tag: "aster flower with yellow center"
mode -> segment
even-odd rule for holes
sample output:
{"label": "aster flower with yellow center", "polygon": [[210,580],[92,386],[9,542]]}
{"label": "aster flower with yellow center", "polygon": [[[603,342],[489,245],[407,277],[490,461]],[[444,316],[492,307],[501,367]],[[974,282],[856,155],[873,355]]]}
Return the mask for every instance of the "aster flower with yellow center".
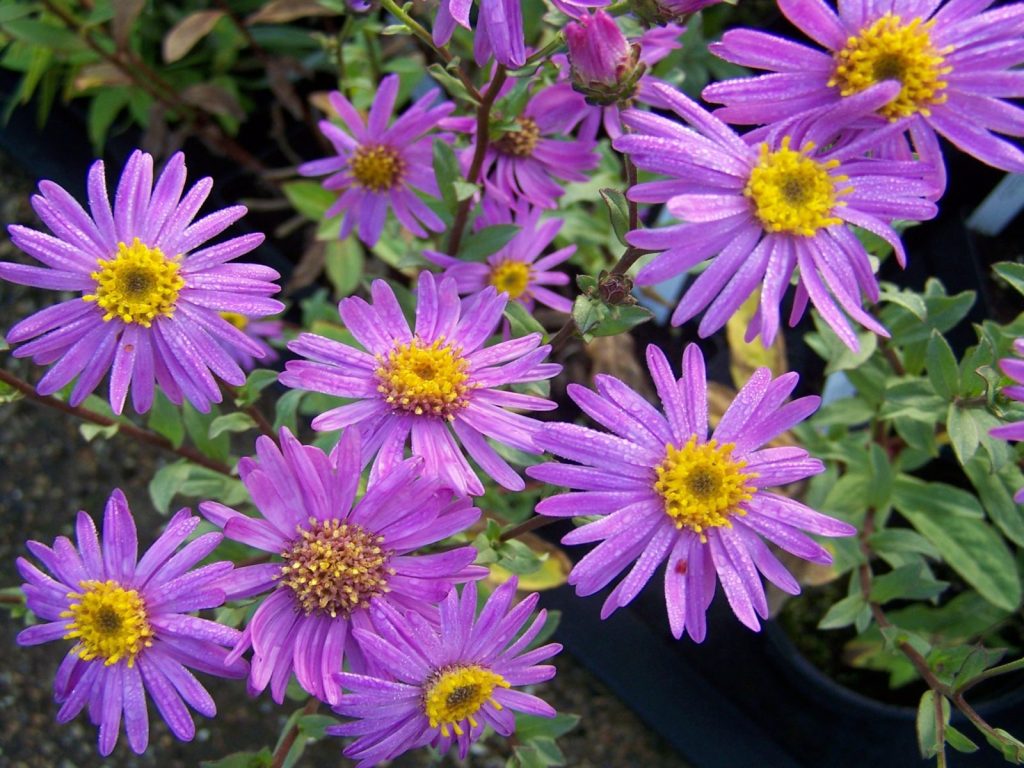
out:
{"label": "aster flower with yellow center", "polygon": [[92,517],[81,511],[76,522],[77,547],[66,537],[58,537],[52,548],[31,540],[26,546],[50,574],[21,557],[17,562],[28,607],[42,621],[20,632],[16,641],[23,646],[64,639],[72,644],[57,672],[54,697],[61,706],[56,719],[65,724],[85,709],[99,730],[99,752],[105,756],[114,750],[123,721],[130,748],[141,755],[147,748],[150,728],[144,699],[148,694],[176,737],[187,742],[195,736],[195,727],[186,705],[209,718],[216,714],[215,703],[189,669],[221,677],[245,677],[247,664],[228,658],[228,649],[240,639],[238,631],[189,614],[201,609],[219,607],[226,599],[219,582],[233,570],[226,561],[194,567],[214,550],[223,537],[218,533],[205,533],[179,549],[201,522],[184,508],[170,519],[164,532],[142,557],[138,558],[136,526],[122,491],[114,490],[106,505],[101,542]]}
{"label": "aster flower with yellow center", "polygon": [[40,194],[32,198],[32,206],[53,235],[18,225],[9,227],[12,242],[46,267],[0,262],[0,279],[38,287],[82,292],[80,296],[49,307],[14,325],[6,334],[7,341],[20,345],[12,353],[52,367],[36,386],[40,394],[51,395],[78,377],[69,397],[72,406],[84,400],[110,371],[109,398],[114,412],[121,413],[130,388],[135,411],[143,413],[151,407],[155,383],[174,404],[186,400],[203,412],[222,399],[218,378],[232,385],[243,385],[246,376],[236,359],[243,354],[250,360],[263,357],[267,351],[221,315],[229,312],[246,321],[282,311],[284,305],[270,296],[278,291],[276,271],[266,266],[231,262],[260,245],[264,235],[255,233],[200,247],[247,213],[244,206],[234,206],[192,221],[213,187],[210,178],[202,179],[183,196],[187,170],[181,152],[172,156],[154,183],[153,157],[138,150],[131,155],[120,178],[113,207],[108,197],[102,160],[93,164],[88,175],[89,213],[63,189],[50,181],[40,182]]}
{"label": "aster flower with yellow center", "polygon": [[525,452],[540,453],[532,441],[539,423],[510,409],[533,411],[554,409],[555,404],[545,398],[499,389],[512,383],[545,380],[557,374],[561,366],[543,362],[550,351],[537,333],[486,347],[502,317],[508,299],[491,285],[460,302],[456,281],[424,272],[419,276],[415,325],[411,329],[391,288],[383,281],[374,281],[371,289],[373,305],[356,296],[344,299],[339,305],[340,318],[362,349],[305,332],[289,344],[289,349],[307,359],[289,362],[278,380],[287,386],[351,398],[356,401],[327,411],[313,420],[313,429],[328,430],[357,427],[364,433],[364,461],[373,460],[371,478],[385,474],[402,459],[410,442],[412,455],[423,459],[425,473],[439,479],[461,494],[482,495],[483,486],[463,454],[462,449],[489,475],[509,490],[522,490],[526,483],[489,443],[487,437]]}
{"label": "aster flower with yellow center", "polygon": [[565,544],[600,543],[577,563],[568,577],[580,596],[596,593],[630,568],[604,601],[602,619],[634,599],[664,562],[664,590],[671,631],[677,639],[685,632],[700,643],[706,635],[705,614],[720,581],[733,612],[742,623],[756,631],[769,611],[760,575],[788,593],[797,594],[800,586],[765,544],[765,539],[797,557],[826,565],[832,561],[829,552],[805,534],[848,537],[856,532],[852,526],[819,513],[768,488],[789,484],[823,471],[824,465],[800,447],[763,447],[815,411],[821,398],[813,396],[785,402],[799,380],[794,372],[772,379],[769,369],[758,369],[737,395],[709,436],[706,375],[703,357],[696,344],[684,350],[682,377],[676,378],[663,352],[652,344],[647,351],[647,363],[662,407],[658,409],[614,376],[596,376],[595,391],[570,383],[568,393],[587,415],[610,433],[572,424],[550,424],[537,441],[545,450],[576,464],[548,463],[527,468],[529,477],[574,490],[548,498],[538,504],[537,513],[556,517],[599,516],[562,538]]}
{"label": "aster flower with yellow center", "polygon": [[442,755],[457,744],[460,759],[465,760],[471,744],[480,738],[487,726],[506,738],[515,731],[514,711],[550,718],[556,713],[546,702],[515,687],[535,684],[554,677],[554,666],[537,664],[559,653],[561,646],[553,643],[531,649],[531,644],[543,625],[547,614],[541,609],[527,626],[538,598],[534,593],[512,607],[517,581],[513,578],[492,592],[477,615],[477,589],[470,582],[459,596],[454,589],[441,604],[438,624],[430,624],[414,612],[399,612],[384,604],[372,612],[372,628],[355,629],[355,634],[381,662],[375,675],[343,673],[336,676],[346,691],[334,708],[337,713],[356,719],[327,729],[333,735],[358,737],[345,748],[345,755],[358,761],[357,768],[367,768],[429,743]]}
{"label": "aster flower with yellow center", "polygon": [[541,210],[521,202],[516,208],[509,208],[492,195],[485,194],[481,203],[482,213],[474,223],[477,228],[506,224],[518,225],[522,229],[504,246],[482,262],[464,261],[436,251],[424,251],[426,260],[445,268],[443,276],[455,280],[461,295],[476,293],[490,286],[532,311],[537,302],[566,314],[572,310],[572,301],[547,287],[569,284],[569,278],[566,273],[552,269],[566,261],[575,253],[576,245],[570,245],[545,255],[563,225],[563,220],[555,218],[541,219]]}
{"label": "aster flower with yellow center", "polygon": [[[779,7],[791,22],[826,50],[822,51],[755,30],[730,30],[710,50],[730,62],[768,71],[772,74],[715,83],[703,91],[704,99],[726,105],[715,114],[728,122],[743,124],[771,123],[826,109],[881,82],[894,81],[900,86],[894,97],[874,110],[880,121],[911,117],[907,125],[913,147],[926,159],[942,162],[936,133],[983,162],[1008,171],[1024,172],[1024,150],[996,134],[1024,137],[1024,110],[1006,100],[1024,96],[1024,80],[1018,67],[1024,62],[1024,3],[1015,3],[988,10],[995,0],[931,2],[927,0],[896,0],[882,4],[859,0],[840,3],[838,13],[821,0],[780,0]],[[888,151],[896,159],[910,159],[910,148],[904,143]],[[861,126],[857,132],[876,130]]]}
{"label": "aster flower with yellow center", "polygon": [[316,447],[302,445],[286,428],[280,433],[280,447],[267,437],[257,439],[257,457],[240,461],[239,473],[262,517],[252,518],[212,500],[200,504],[200,511],[229,537],[281,558],[272,562],[238,569],[224,585],[231,599],[269,593],[254,613],[230,658],[252,649],[250,690],[258,693],[269,686],[274,700],[281,704],[292,673],[307,693],[335,704],[341,693],[334,676],[346,662],[352,670],[363,672],[374,652],[352,631],[370,626],[369,610],[381,604],[417,611],[435,620],[436,605],[458,583],[485,575],[487,570],[472,565],[476,555],[472,547],[459,547],[435,554],[417,555],[413,552],[466,529],[480,514],[468,501],[456,501],[435,479],[422,476],[422,460],[400,462],[356,500],[362,466],[359,430],[348,429],[329,456]]}
{"label": "aster flower with yellow center", "polygon": [[380,237],[389,207],[407,231],[421,237],[444,230],[444,223],[416,193],[421,192],[436,198],[440,196],[432,165],[433,140],[449,140],[442,136],[431,135],[441,121],[454,110],[451,101],[434,105],[440,92],[435,88],[420,98],[392,122],[392,118],[400,84],[397,74],[382,79],[366,120],[340,92],[330,93],[331,106],[344,127],[328,120],[321,121],[320,129],[336,150],[337,155],[301,164],[298,170],[303,176],[325,176],[323,188],[341,193],[338,199],[326,212],[326,218],[345,212],[339,237],[344,238],[354,231],[363,242],[372,247]]}
{"label": "aster flower with yellow center", "polygon": [[880,292],[868,255],[852,227],[864,228],[891,243],[901,266],[905,263],[905,251],[891,223],[895,220],[924,220],[935,216],[933,166],[922,162],[884,160],[869,156],[877,141],[900,134],[906,125],[900,121],[851,141],[834,142],[838,133],[890,101],[900,87],[890,81],[862,91],[810,120],[794,121],[783,129],[757,131],[742,137],[683,95],[664,85],[654,85],[664,104],[694,130],[661,116],[630,109],[623,117],[632,132],[613,141],[616,149],[630,156],[638,168],[662,174],[669,178],[634,185],[626,194],[634,201],[666,203],[668,212],[685,223],[658,229],[632,231],[626,238],[633,246],[661,252],[639,270],[637,285],[654,285],[711,260],[707,268],[689,285],[671,318],[678,325],[703,312],[698,332],[704,337],[721,328],[756,288],[760,287],[760,306],[748,329],[748,340],[758,335],[769,345],[780,328],[780,304],[795,272],[798,278],[790,324],[797,322],[809,301],[843,341],[854,350],[859,345],[850,319],[881,336],[889,334],[862,306],[864,300],[876,301]]}

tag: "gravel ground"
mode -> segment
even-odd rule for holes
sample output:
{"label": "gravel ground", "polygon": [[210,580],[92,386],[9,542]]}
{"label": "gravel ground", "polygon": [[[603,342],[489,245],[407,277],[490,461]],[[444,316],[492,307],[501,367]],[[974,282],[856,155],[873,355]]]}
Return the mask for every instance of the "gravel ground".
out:
{"label": "gravel ground", "polygon": [[[22,400],[12,405],[0,405],[0,588],[19,584],[14,558],[26,554],[23,541],[30,538],[50,543],[56,535],[70,534],[74,511],[84,509],[98,517],[112,488],[123,488],[139,524],[141,549],[154,539],[163,519],[151,508],[146,487],[151,475],[169,459],[167,455],[119,436],[110,441],[85,442],[72,418]],[[192,766],[237,750],[254,748],[274,739],[292,708],[277,708],[266,695],[254,701],[245,696],[243,685],[206,679],[219,707],[216,723],[197,717],[197,737],[190,745],[177,742],[151,708],[151,747],[144,756],[133,756],[122,739],[111,758],[103,762],[95,751],[95,731],[84,714],[65,726],[56,725],[51,683],[63,651],[58,643],[21,649],[14,644],[21,623],[0,611],[0,646],[7,651],[0,658],[0,768],[73,768],[77,766]],[[580,714],[583,723],[559,742],[572,768],[686,768],[686,764],[600,683],[565,653],[554,661],[560,673],[538,692],[560,711]],[[27,202],[34,182],[0,155],[0,220],[5,224],[21,222],[38,225]],[[0,282],[0,330],[55,300],[55,296]],[[340,756],[337,742],[329,740],[309,750],[299,766],[346,766],[352,764]],[[505,763],[497,748],[484,748],[462,765],[499,768]],[[36,380],[41,371],[0,351],[0,365],[24,378]],[[393,761],[393,767],[461,765],[451,758],[439,762],[423,753]],[[0,260],[22,260],[4,234],[0,232]]]}

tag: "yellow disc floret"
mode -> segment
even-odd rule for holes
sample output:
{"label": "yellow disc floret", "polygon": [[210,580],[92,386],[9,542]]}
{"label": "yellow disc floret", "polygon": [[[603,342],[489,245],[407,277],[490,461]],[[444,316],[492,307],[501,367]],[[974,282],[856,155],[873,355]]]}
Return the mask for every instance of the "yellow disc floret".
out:
{"label": "yellow disc floret", "polygon": [[499,291],[507,293],[510,299],[516,299],[523,295],[528,287],[530,276],[530,268],[525,262],[512,260],[505,260],[494,266],[488,282]]}
{"label": "yellow disc floret", "polygon": [[239,313],[227,311],[221,311],[218,315],[239,330],[244,330],[247,326],[249,322],[249,318]]}
{"label": "yellow disc floret", "polygon": [[532,155],[540,138],[540,129],[536,121],[528,117],[515,118],[520,130],[506,132],[493,145],[498,152],[516,157],[528,157]]}
{"label": "yellow disc floret", "polygon": [[97,260],[99,269],[90,275],[96,282],[95,293],[83,295],[84,301],[95,302],[106,311],[103,320],[109,321],[116,317],[127,323],[134,323],[148,328],[158,315],[172,317],[179,292],[184,286],[184,280],[179,274],[180,265],[177,260],[167,258],[159,248],[152,248],[142,243],[138,237],[131,244],[119,243],[117,253],[113,258]]}
{"label": "yellow disc floret", "polygon": [[142,649],[152,644],[153,632],[149,624],[143,598],[133,589],[125,589],[114,581],[85,580],[78,583],[81,591],[69,593],[70,605],[59,617],[67,619],[65,639],[77,639],[77,645],[71,650],[84,660],[103,659],[106,666],[112,665],[125,658],[131,667]]}
{"label": "yellow disc floret", "polygon": [[442,736],[450,737],[449,727],[458,736],[465,732],[464,724],[467,720],[470,728],[479,726],[475,714],[488,702],[496,709],[501,711],[502,705],[491,697],[497,687],[509,688],[510,684],[500,675],[479,665],[459,665],[440,669],[430,678],[424,688],[422,706],[432,728],[440,728]]}
{"label": "yellow disc floret", "polygon": [[407,411],[416,415],[431,415],[453,420],[455,413],[467,405],[470,388],[467,362],[461,354],[461,350],[446,343],[443,336],[428,344],[416,337],[408,343],[396,345],[386,358],[377,355],[379,365],[375,372],[378,379],[378,391],[394,409]]}
{"label": "yellow disc floret", "polygon": [[370,599],[388,591],[388,577],[395,573],[387,564],[394,553],[383,548],[384,538],[356,524],[336,520],[320,521],[310,517],[307,529],[298,529],[299,536],[282,555],[286,562],[277,576],[282,584],[291,589],[302,610],[308,615],[315,611],[334,617],[346,617],[356,608],[368,608]]}
{"label": "yellow disc floret", "polygon": [[835,207],[846,204],[836,200],[837,195],[849,193],[850,188],[836,190],[835,183],[847,181],[846,175],[833,176],[828,172],[840,164],[835,159],[822,163],[808,156],[815,148],[814,142],[807,142],[799,152],[790,148],[790,137],[785,136],[778,150],[773,151],[763,142],[760,147],[758,163],[752,170],[743,194],[752,200],[755,214],[767,231],[811,237],[823,228],[841,223],[840,219],[833,215]]}
{"label": "yellow disc floret", "polygon": [[740,504],[751,499],[756,489],[748,482],[756,477],[756,473],[743,473],[746,461],[732,459],[733,443],[719,445],[715,439],[699,444],[695,435],[681,448],[670,444],[666,446],[666,457],[656,469],[657,479],[654,488],[663,499],[665,510],[678,529],[686,528],[700,535],[702,540],[706,540],[705,530],[716,527],[731,527],[730,516],[746,514]]}
{"label": "yellow disc floret", "polygon": [[845,47],[835,54],[836,66],[828,85],[839,89],[842,96],[850,96],[884,80],[897,80],[902,86],[897,97],[880,110],[881,114],[893,120],[919,113],[928,117],[931,105],[944,103],[947,98],[946,90],[948,83],[944,78],[952,71],[952,67],[944,65],[944,55],[952,52],[952,47],[937,50],[932,44],[930,31],[935,21],[924,22],[918,17],[904,24],[900,16],[888,12],[858,34],[848,39]]}
{"label": "yellow disc floret", "polygon": [[355,150],[349,161],[350,169],[358,184],[374,192],[386,191],[396,186],[405,168],[405,163],[396,149],[385,145],[364,145]]}

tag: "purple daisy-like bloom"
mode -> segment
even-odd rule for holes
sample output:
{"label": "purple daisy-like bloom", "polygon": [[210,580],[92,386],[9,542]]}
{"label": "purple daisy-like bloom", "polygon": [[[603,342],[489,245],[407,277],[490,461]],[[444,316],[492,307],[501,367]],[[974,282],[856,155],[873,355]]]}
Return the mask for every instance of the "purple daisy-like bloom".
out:
{"label": "purple daisy-like bloom", "polygon": [[243,384],[246,376],[229,352],[234,346],[257,358],[263,350],[219,315],[223,310],[254,318],[283,311],[283,304],[268,297],[278,291],[277,272],[263,265],[228,263],[258,246],[265,237],[257,232],[195,250],[246,214],[245,206],[234,206],[192,221],[212,188],[211,178],[201,179],[182,197],[187,172],[182,153],[172,156],[154,185],[152,156],[137,150],[131,155],[120,178],[113,207],[109,203],[102,160],[93,164],[88,175],[89,214],[62,188],[48,180],[40,182],[40,194],[32,197],[33,208],[54,235],[17,225],[8,227],[12,241],[46,268],[0,262],[0,278],[33,287],[82,292],[80,296],[42,310],[11,327],[6,340],[21,344],[12,354],[52,367],[37,384],[39,394],[52,395],[78,376],[70,397],[72,406],[83,402],[110,369],[109,399],[114,412],[121,413],[130,386],[136,412],[145,412],[151,407],[155,381],[172,402],[181,404],[183,397],[204,413],[223,397],[214,375],[233,385]]}
{"label": "purple daisy-like bloom", "polygon": [[551,244],[563,225],[563,220],[553,218],[541,221],[541,210],[522,203],[517,209],[511,209],[490,196],[485,195],[482,201],[483,212],[475,224],[480,227],[514,223],[522,228],[506,245],[487,258],[486,262],[472,262],[460,260],[435,251],[424,251],[427,260],[446,268],[442,277],[454,279],[461,295],[479,292],[490,285],[532,311],[536,302],[565,313],[571,312],[573,302],[546,287],[552,285],[568,285],[569,275],[551,269],[571,258],[576,249],[575,244],[565,247],[545,256],[540,256]]}
{"label": "purple daisy-like bloom", "polygon": [[[474,57],[477,64],[482,67],[492,55],[497,63],[508,68],[521,68],[526,62],[526,49],[520,0],[477,0],[478,10],[474,35]],[[451,37],[456,23],[468,30],[472,28],[470,17],[473,0],[441,0],[432,33],[434,42],[438,46],[446,45]]]}
{"label": "purple daisy-like bloom", "polygon": [[[1000,366],[1005,374],[1017,383],[1001,388],[1002,394],[1011,399],[1024,402],[1024,358],[1024,338],[1014,340],[1013,349],[1018,358],[1005,358],[1000,361]],[[1008,440],[1024,441],[1024,420],[1012,423],[1005,424],[990,430],[992,436]],[[1017,503],[1024,503],[1024,487],[1015,494],[1014,499]]]}
{"label": "purple daisy-like bloom", "polygon": [[779,302],[797,268],[799,277],[790,323],[798,321],[809,300],[841,339],[854,350],[859,344],[846,316],[878,334],[889,335],[861,306],[863,297],[876,302],[879,288],[865,248],[849,226],[856,225],[887,240],[902,266],[906,252],[891,225],[893,219],[924,220],[935,216],[931,164],[867,158],[878,136],[902,131],[905,124],[897,122],[856,140],[828,146],[835,134],[891,98],[899,85],[889,82],[850,98],[813,119],[793,121],[785,135],[768,131],[762,140],[738,135],[687,97],[662,84],[655,86],[663,99],[693,130],[660,116],[631,110],[623,118],[634,131],[615,140],[614,148],[629,155],[637,167],[673,177],[632,186],[627,195],[638,202],[666,202],[668,211],[687,222],[656,230],[633,231],[627,236],[631,245],[662,252],[638,272],[637,285],[656,284],[714,257],[709,267],[688,287],[671,319],[677,325],[706,310],[698,330],[703,337],[721,328],[758,285],[763,285],[759,309],[747,330],[749,339],[759,334],[766,345],[772,342],[779,327]]}
{"label": "purple daisy-like bloom", "polygon": [[224,530],[225,537],[283,557],[281,561],[237,569],[224,584],[232,600],[273,590],[257,609],[231,655],[236,658],[251,647],[253,652],[249,689],[254,694],[270,686],[274,700],[281,704],[292,672],[307,693],[334,704],[341,693],[332,675],[341,671],[343,659],[356,671],[374,670],[372,654],[352,631],[370,628],[369,608],[380,603],[429,615],[457,582],[486,575],[486,570],[471,565],[477,553],[470,545],[435,554],[415,555],[414,551],[468,528],[481,514],[469,501],[455,499],[432,478],[421,477],[421,460],[399,462],[388,475],[371,484],[362,498],[356,501],[362,465],[358,430],[347,430],[329,456],[316,447],[303,445],[286,429],[281,430],[279,447],[265,435],[257,440],[257,460],[242,459],[239,473],[263,519],[249,517],[212,500],[200,504],[201,513]]}
{"label": "purple daisy-like bloom", "polygon": [[549,379],[562,370],[560,365],[543,362],[550,350],[537,333],[484,347],[501,319],[508,299],[492,286],[460,302],[455,280],[436,278],[425,270],[419,277],[415,327],[410,329],[392,289],[381,279],[372,284],[373,305],[358,297],[345,298],[339,305],[341,320],[364,350],[306,332],[287,346],[309,361],[290,361],[279,380],[287,386],[356,399],[313,419],[313,429],[331,430],[357,426],[364,433],[363,460],[367,462],[375,455],[371,477],[386,473],[403,458],[406,444],[411,442],[412,455],[424,458],[426,474],[437,476],[460,494],[481,495],[483,486],[461,451],[459,443],[484,472],[509,490],[523,490],[525,482],[491,446],[486,437],[529,453],[540,453],[533,441],[537,421],[506,409],[534,411],[555,409],[556,404],[540,397],[499,389],[505,385]]}
{"label": "purple daisy-like bloom", "polygon": [[442,755],[457,743],[460,758],[465,760],[470,746],[488,726],[506,738],[515,731],[514,711],[551,718],[556,712],[544,701],[514,687],[539,683],[554,677],[554,666],[537,664],[557,654],[562,646],[555,643],[528,650],[544,623],[547,612],[542,609],[521,634],[539,598],[536,592],[510,608],[517,584],[515,577],[491,593],[477,618],[477,591],[474,583],[464,587],[461,597],[453,590],[440,606],[440,626],[432,626],[415,613],[403,614],[383,607],[372,614],[375,631],[354,630],[361,643],[382,663],[384,677],[344,673],[337,675],[346,692],[334,711],[357,720],[328,728],[328,734],[358,737],[344,750],[345,755],[359,761],[356,768],[367,768],[415,748],[432,743]]}
{"label": "purple daisy-like bloom", "polygon": [[56,720],[65,724],[86,708],[93,723],[99,727],[99,751],[106,757],[115,747],[123,720],[130,748],[139,755],[147,749],[149,733],[146,693],[177,738],[189,742],[196,732],[188,706],[206,717],[216,716],[216,704],[189,669],[223,677],[245,677],[246,662],[228,660],[228,649],[239,638],[239,631],[188,614],[194,611],[221,606],[226,596],[219,583],[233,568],[227,561],[192,568],[214,550],[223,537],[218,533],[206,533],[178,549],[201,521],[184,508],[171,518],[165,530],[144,555],[138,559],[136,526],[123,493],[117,488],[106,504],[101,545],[93,519],[85,511],[79,512],[76,525],[77,547],[66,537],[57,537],[52,548],[35,541],[26,542],[29,550],[43,565],[50,576],[22,557],[17,560],[28,608],[42,621],[20,632],[16,642],[26,647],[64,638],[75,642],[58,669],[54,685],[55,699],[61,706]]}
{"label": "purple daisy-like bloom", "polygon": [[342,191],[340,197],[324,214],[328,218],[345,211],[339,237],[345,238],[355,229],[360,240],[370,246],[376,245],[383,229],[388,209],[392,209],[401,225],[420,238],[443,230],[444,222],[418,197],[417,190],[435,198],[440,195],[432,165],[432,144],[437,137],[429,135],[454,108],[454,104],[446,101],[432,107],[440,92],[438,88],[430,90],[390,124],[400,83],[398,75],[389,75],[382,80],[366,120],[340,92],[332,92],[329,97],[331,105],[348,130],[327,120],[319,122],[321,130],[338,152],[335,156],[305,163],[299,166],[299,174],[306,176],[327,176],[322,185],[325,189]]}
{"label": "purple daisy-like bloom", "polygon": [[1024,136],[1024,110],[1003,99],[1024,96],[1024,73],[1014,68],[1024,62],[1024,4],[1018,3],[986,11],[994,0],[893,0],[883,3],[861,0],[840,3],[838,14],[821,0],[780,0],[779,7],[789,20],[827,52],[754,30],[732,30],[710,48],[721,58],[746,66],[768,70],[773,74],[727,81],[710,86],[702,93],[707,100],[727,105],[715,114],[731,123],[769,123],[801,112],[826,108],[889,78],[902,86],[895,97],[876,111],[882,119],[912,118],[908,126],[915,145],[924,156],[940,157],[936,131],[965,152],[999,169],[1024,172],[1024,151],[994,134]]}
{"label": "purple daisy-like bloom", "polygon": [[261,350],[262,355],[258,358],[250,354],[245,350],[237,347],[230,347],[227,351],[243,370],[250,371],[255,367],[257,358],[265,364],[274,363],[280,356],[275,349],[268,344],[268,340],[277,340],[282,338],[283,321],[273,319],[258,321],[251,321],[246,317],[238,313],[222,312],[221,316],[245,334]]}
{"label": "purple daisy-like bloom", "polygon": [[854,527],[819,513],[794,500],[765,489],[794,482],[823,471],[823,464],[799,447],[761,447],[813,413],[821,398],[805,397],[783,404],[800,377],[789,372],[773,380],[767,368],[758,369],[736,396],[709,439],[706,377],[703,357],[696,344],[686,347],[682,378],[676,379],[663,352],[652,345],[647,349],[647,363],[663,408],[659,411],[621,381],[605,374],[595,377],[596,392],[570,383],[569,394],[587,415],[614,434],[570,424],[551,425],[536,439],[546,450],[579,464],[548,463],[528,468],[530,477],[579,491],[552,496],[538,504],[537,513],[552,516],[600,515],[600,519],[565,535],[563,544],[602,542],[574,566],[569,579],[580,595],[591,595],[606,586],[631,563],[635,564],[604,601],[602,618],[633,600],[662,562],[666,562],[664,588],[671,631],[677,639],[686,631],[699,643],[706,635],[705,614],[720,580],[732,610],[743,624],[756,631],[769,612],[759,572],[785,592],[797,594],[800,586],[766,546],[764,538],[800,558],[828,565],[832,556],[804,532],[828,536],[853,536]]}
{"label": "purple daisy-like bloom", "polygon": [[594,8],[604,8],[611,4],[611,0],[550,0],[551,5],[567,16],[574,19],[580,19],[586,17]]}
{"label": "purple daisy-like bloom", "polygon": [[[554,208],[564,191],[555,178],[567,181],[586,181],[586,172],[598,166],[600,158],[594,150],[595,144],[592,138],[570,138],[570,134],[584,116],[588,108],[583,96],[574,91],[570,83],[562,82],[545,87],[532,96],[520,116],[515,118],[521,130],[506,133],[488,144],[481,173],[487,177],[494,192],[508,205],[514,207],[520,199],[543,208]],[[466,156],[470,158],[475,150],[475,144],[466,149]]]}

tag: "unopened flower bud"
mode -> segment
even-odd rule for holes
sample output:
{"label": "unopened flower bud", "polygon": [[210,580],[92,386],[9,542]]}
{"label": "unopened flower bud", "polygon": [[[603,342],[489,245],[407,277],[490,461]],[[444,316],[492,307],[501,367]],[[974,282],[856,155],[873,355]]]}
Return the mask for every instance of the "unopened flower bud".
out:
{"label": "unopened flower bud", "polygon": [[602,11],[597,11],[594,15],[581,18],[579,22],[568,23],[565,30],[573,88],[583,94],[591,104],[607,105],[625,101],[632,97],[645,66],[639,63],[639,47],[630,45],[612,17]]}
{"label": "unopened flower bud", "polygon": [[628,4],[631,11],[648,25],[662,25],[674,22],[683,22],[691,15],[704,8],[722,1],[723,0],[629,0]]}

